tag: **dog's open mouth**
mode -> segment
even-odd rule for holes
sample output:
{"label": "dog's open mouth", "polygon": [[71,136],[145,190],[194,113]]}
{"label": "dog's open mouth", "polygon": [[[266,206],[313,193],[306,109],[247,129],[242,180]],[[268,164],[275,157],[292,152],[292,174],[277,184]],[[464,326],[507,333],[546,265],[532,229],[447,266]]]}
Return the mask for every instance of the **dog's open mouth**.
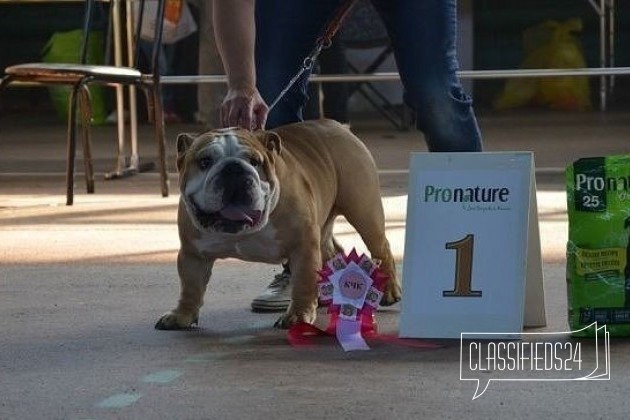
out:
{"label": "dog's open mouth", "polygon": [[263,214],[262,210],[256,210],[240,205],[231,204],[216,212],[204,212],[194,203],[195,215],[200,224],[205,228],[212,229],[229,233],[235,233],[247,228],[251,228],[257,226],[260,222]]}

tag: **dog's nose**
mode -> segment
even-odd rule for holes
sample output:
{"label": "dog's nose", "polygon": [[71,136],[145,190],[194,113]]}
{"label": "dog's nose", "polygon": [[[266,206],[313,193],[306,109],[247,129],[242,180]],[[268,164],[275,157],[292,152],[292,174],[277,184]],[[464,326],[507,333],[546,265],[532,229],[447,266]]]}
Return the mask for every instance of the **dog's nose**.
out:
{"label": "dog's nose", "polygon": [[242,165],[240,163],[236,162],[230,162],[225,165],[222,171],[223,175],[227,177],[235,177],[243,174],[244,173],[244,169]]}
{"label": "dog's nose", "polygon": [[250,192],[253,182],[250,176],[246,176],[247,173],[244,167],[238,162],[230,162],[225,165],[221,172],[221,181],[223,189],[223,201],[226,203],[250,204],[252,200]]}

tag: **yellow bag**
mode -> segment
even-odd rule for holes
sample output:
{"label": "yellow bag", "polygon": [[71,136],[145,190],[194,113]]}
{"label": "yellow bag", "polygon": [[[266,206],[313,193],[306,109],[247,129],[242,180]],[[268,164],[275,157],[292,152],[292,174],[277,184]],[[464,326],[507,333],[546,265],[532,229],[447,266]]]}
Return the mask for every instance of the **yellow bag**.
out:
{"label": "yellow bag", "polygon": [[[553,109],[574,110],[586,110],[591,108],[589,82],[587,77],[581,76],[569,77],[521,78],[511,79],[507,81],[503,90],[493,103],[495,109],[502,110],[528,105],[534,105],[545,106]],[[542,68],[582,68],[586,67],[584,56],[578,40],[573,34],[582,30],[582,20],[575,18],[561,23],[554,21],[546,21],[524,31],[523,42],[526,56],[520,67],[529,69]]]}

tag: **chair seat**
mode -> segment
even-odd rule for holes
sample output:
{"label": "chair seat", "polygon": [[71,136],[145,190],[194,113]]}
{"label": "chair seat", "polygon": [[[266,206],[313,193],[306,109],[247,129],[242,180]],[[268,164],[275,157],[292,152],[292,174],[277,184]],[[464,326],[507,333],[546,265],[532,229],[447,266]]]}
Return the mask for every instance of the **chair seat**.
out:
{"label": "chair seat", "polygon": [[102,65],[87,65],[68,63],[25,63],[7,67],[4,74],[21,79],[28,79],[36,81],[59,83],[71,83],[84,77],[88,77],[105,82],[117,83],[118,82],[131,82],[141,79],[142,75],[140,71],[133,68]]}
{"label": "chair seat", "polygon": [[[157,143],[161,192],[165,198],[169,193],[169,185],[163,109],[159,69],[159,62],[166,0],[157,0],[143,11],[152,10],[152,14],[138,23],[137,33],[142,33],[142,21],[152,24],[153,41],[149,70],[143,73],[136,66],[136,60],[129,59],[126,67],[83,64],[94,47],[96,52],[103,46],[101,41],[112,41],[113,52],[117,55],[124,52],[125,47],[132,57],[138,57],[141,42],[135,43],[128,39],[125,46],[124,26],[117,17],[121,11],[133,9],[138,2],[134,0],[123,0],[111,2],[110,7],[102,7],[96,4],[100,0],[84,0],[83,15],[81,29],[71,35],[72,43],[66,43],[66,38],[51,38],[47,48],[52,52],[58,48],[64,55],[77,53],[78,61],[73,63],[59,62],[52,56],[48,56],[45,62],[20,63],[0,69],[0,92],[11,85],[54,85],[70,87],[67,93],[66,203],[72,206],[74,198],[74,184],[77,135],[81,135],[87,192],[94,192],[94,177],[91,150],[92,100],[89,88],[93,85],[122,86],[133,86],[142,90],[145,95],[147,112],[154,126]],[[122,146],[116,150],[116,177],[141,171],[142,166],[132,161],[126,169]],[[118,122],[118,140],[120,147],[124,139],[126,124],[122,117]],[[102,40],[89,34],[102,26],[107,26],[107,35]],[[135,127],[131,126],[131,138],[133,155],[137,144]],[[116,99],[118,107],[124,105],[124,95],[117,94]],[[136,113],[135,103],[130,101],[130,112]]]}

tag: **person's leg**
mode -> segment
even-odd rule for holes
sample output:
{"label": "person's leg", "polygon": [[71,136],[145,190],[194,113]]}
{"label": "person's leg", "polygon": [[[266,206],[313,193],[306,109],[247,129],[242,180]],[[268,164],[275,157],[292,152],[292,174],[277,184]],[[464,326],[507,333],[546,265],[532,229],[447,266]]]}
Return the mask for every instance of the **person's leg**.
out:
{"label": "person's leg", "polygon": [[[323,96],[320,89],[321,85],[320,83],[309,83],[307,86],[307,94],[308,98],[304,105],[302,109],[302,119],[307,120],[318,119],[322,117],[321,104],[321,99]],[[311,73],[319,73],[319,67],[320,66],[316,65]]]}
{"label": "person's leg", "polygon": [[[199,20],[199,50],[198,71],[200,75],[223,75],[224,71],[220,55],[215,41],[212,17],[212,1],[203,0],[198,2]],[[224,84],[216,83],[201,83],[197,85],[197,101],[198,109],[196,117],[197,122],[204,124],[208,128],[216,128],[220,126],[219,110],[226,93],[226,88]]]}
{"label": "person's leg", "polygon": [[442,152],[459,151],[478,151],[482,149],[481,137],[472,106],[472,100],[463,90],[456,74],[458,67],[456,52],[457,18],[457,0],[372,0],[384,21],[391,39],[400,75],[405,91],[405,102],[417,112],[417,128],[423,132],[430,151]]}
{"label": "person's leg", "polygon": [[[344,82],[326,83],[322,84],[323,96],[323,105],[324,117],[336,120],[342,123],[348,123],[347,100],[348,102],[348,84]],[[330,47],[321,54],[319,62],[321,74],[344,74],[348,72],[345,50],[342,40],[338,34],[334,39]]]}
{"label": "person's leg", "polygon": [[[257,86],[264,100],[270,105],[302,66],[305,58],[314,47],[318,37],[341,0],[292,0],[289,6],[285,0],[256,0],[256,58]],[[302,120],[302,108],[308,98],[306,92],[308,71],[269,113],[266,125],[268,129]],[[254,311],[283,311],[290,305],[290,272],[286,263],[283,272],[277,275],[264,291],[252,301],[251,306]]]}
{"label": "person's leg", "polygon": [[[303,109],[303,115],[304,119],[315,119],[324,118],[333,119],[344,124],[348,124],[348,113],[347,109],[348,95],[348,84],[344,82],[336,83],[312,83],[308,85],[308,94],[310,98],[306,103]],[[320,74],[346,74],[348,69],[343,42],[338,33],[328,48],[323,50],[319,56],[316,71]]]}
{"label": "person's leg", "polygon": [[[162,44],[158,53],[158,70],[162,76],[171,75],[172,71],[172,62],[175,52],[174,45],[166,44]],[[164,111],[164,117],[167,122],[172,122],[172,116],[175,110],[175,99],[173,93],[173,88],[169,85],[165,85],[162,89],[162,107]],[[153,42],[140,39],[140,54],[138,66],[146,72],[150,71],[151,65],[151,57],[153,53]]]}
{"label": "person's leg", "polygon": [[[270,105],[302,66],[305,58],[315,46],[316,40],[321,33],[327,22],[341,2],[341,0],[292,0],[291,5],[287,6],[286,0],[256,0],[256,63],[258,88],[264,100]],[[302,120],[302,108],[307,98],[306,90],[308,74],[304,74],[298,82],[269,113],[266,127],[271,128]]]}
{"label": "person's leg", "polygon": [[[166,123],[178,123],[182,121],[181,117],[178,114],[175,101],[175,87],[172,85],[164,85],[162,91],[162,98],[164,114],[164,119]],[[174,61],[176,57],[176,44],[165,44],[161,46],[160,55],[160,70],[162,75],[174,75]]]}

